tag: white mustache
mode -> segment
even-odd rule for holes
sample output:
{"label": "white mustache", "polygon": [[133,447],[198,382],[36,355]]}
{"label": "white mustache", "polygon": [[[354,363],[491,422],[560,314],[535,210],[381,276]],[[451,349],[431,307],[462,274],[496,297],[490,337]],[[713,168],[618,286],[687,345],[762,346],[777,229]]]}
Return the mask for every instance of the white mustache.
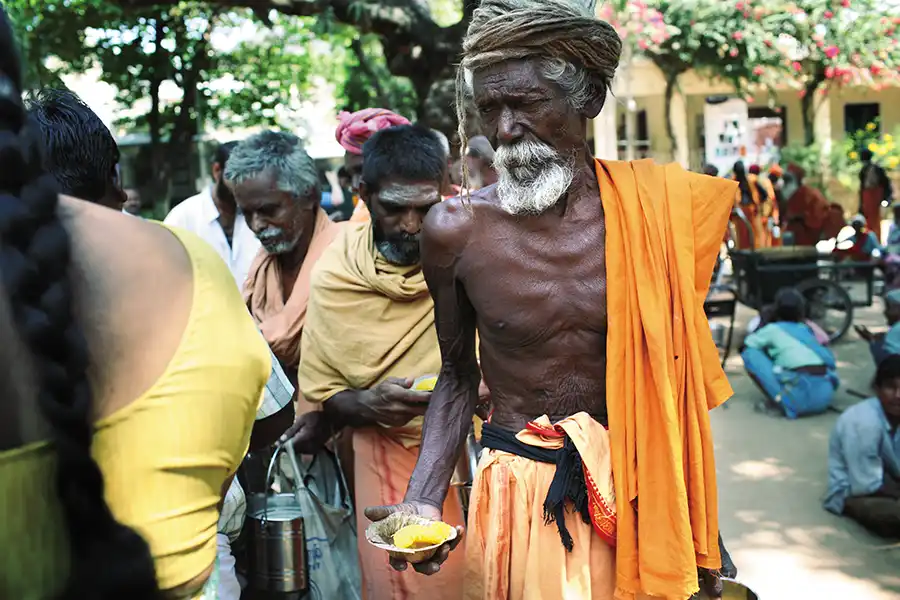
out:
{"label": "white mustache", "polygon": [[536,142],[526,141],[507,146],[501,146],[496,150],[494,163],[498,174],[498,184],[497,193],[503,209],[510,214],[540,214],[555,205],[567,191],[572,182],[574,175],[573,167],[552,147]]}
{"label": "white mustache", "polygon": [[262,242],[273,240],[283,236],[284,232],[282,228],[275,227],[271,227],[263,230],[257,234],[257,238]]}
{"label": "white mustache", "polygon": [[512,175],[534,176],[539,171],[546,167],[548,162],[561,163],[563,158],[552,148],[542,143],[530,141],[523,141],[506,147],[502,145],[495,151],[494,164],[498,170],[506,170]]}

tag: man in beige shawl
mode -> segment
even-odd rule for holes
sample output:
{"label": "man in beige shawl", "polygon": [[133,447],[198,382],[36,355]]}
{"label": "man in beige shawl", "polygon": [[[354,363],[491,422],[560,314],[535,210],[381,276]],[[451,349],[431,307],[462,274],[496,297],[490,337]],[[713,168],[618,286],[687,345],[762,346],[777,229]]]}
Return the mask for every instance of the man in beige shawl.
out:
{"label": "man in beige shawl", "polygon": [[290,133],[267,131],[251,137],[235,148],[227,164],[225,175],[247,224],[263,245],[252,264],[244,288],[244,294],[247,305],[269,345],[294,384],[300,356],[300,337],[306,318],[312,269],[324,250],[334,239],[342,226],[330,220],[320,206],[319,178],[313,161],[304,150],[299,139]]}
{"label": "man in beige shawl", "polygon": [[[313,273],[311,294],[302,341],[299,387],[307,401],[321,403],[328,425],[318,430],[325,437],[333,429],[352,426],[356,507],[399,503],[418,456],[422,417],[431,393],[410,389],[414,378],[439,373],[441,360],[434,324],[433,304],[420,267],[418,238],[425,213],[440,201],[446,163],[442,148],[429,129],[404,124],[377,132],[366,142],[360,193],[372,216],[372,223],[351,224],[323,254]],[[368,544],[363,533],[368,523],[360,511],[357,516],[364,599],[375,600],[426,598],[430,600],[459,600],[462,595],[462,556],[445,563],[437,581],[390,569],[387,553]],[[462,511],[457,497],[453,494],[444,505],[444,519],[453,525],[462,524]]]}

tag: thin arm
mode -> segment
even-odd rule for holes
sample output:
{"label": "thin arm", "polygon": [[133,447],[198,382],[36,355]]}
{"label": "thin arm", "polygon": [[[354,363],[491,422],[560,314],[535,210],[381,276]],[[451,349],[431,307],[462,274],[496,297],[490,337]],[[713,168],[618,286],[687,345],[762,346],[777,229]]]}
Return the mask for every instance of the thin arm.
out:
{"label": "thin arm", "polygon": [[421,241],[424,274],[435,303],[435,320],[442,359],[440,375],[425,416],[420,453],[407,490],[406,500],[423,502],[440,509],[447,494],[451,477],[458,457],[470,428],[477,404],[480,374],[475,351],[475,312],[463,286],[456,275],[458,250],[464,243],[466,221],[471,217],[465,209],[458,206],[438,205],[432,209],[426,220]]}

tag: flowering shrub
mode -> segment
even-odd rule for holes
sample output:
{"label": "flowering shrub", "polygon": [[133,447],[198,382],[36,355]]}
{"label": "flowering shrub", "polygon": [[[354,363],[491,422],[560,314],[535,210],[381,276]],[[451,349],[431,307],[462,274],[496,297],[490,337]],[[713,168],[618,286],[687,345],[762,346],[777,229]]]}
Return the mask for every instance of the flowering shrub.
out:
{"label": "flowering shrub", "polygon": [[892,171],[897,170],[900,165],[900,146],[896,143],[900,138],[900,126],[892,133],[879,134],[877,122],[867,124],[865,128],[849,135],[840,143],[836,144],[832,152],[830,163],[831,170],[834,175],[843,186],[854,191],[858,191],[859,185],[859,172],[862,164],[860,154],[866,148],[874,154],[873,160],[887,170]]}

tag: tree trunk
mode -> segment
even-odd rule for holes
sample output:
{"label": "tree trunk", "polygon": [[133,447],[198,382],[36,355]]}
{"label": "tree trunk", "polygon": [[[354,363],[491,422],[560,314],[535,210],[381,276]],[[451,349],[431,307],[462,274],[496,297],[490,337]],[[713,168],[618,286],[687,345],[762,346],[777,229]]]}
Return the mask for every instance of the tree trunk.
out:
{"label": "tree trunk", "polygon": [[[170,207],[170,197],[171,183],[169,162],[166,158],[166,153],[162,138],[162,128],[163,128],[159,93],[161,84],[164,78],[160,70],[155,65],[151,76],[149,93],[151,102],[151,106],[147,118],[150,140],[150,157],[152,168],[152,178],[150,184],[149,195],[154,203],[163,203],[163,209],[167,213]],[[157,18],[155,25],[157,42],[164,38],[164,23]],[[158,42],[154,52],[155,56],[165,51]]]}
{"label": "tree trunk", "polygon": [[815,112],[813,108],[813,104],[815,88],[811,89],[808,85],[805,89],[805,94],[801,99],[801,111],[804,134],[804,143],[807,147],[813,145],[815,141],[815,135],[814,126]]}
{"label": "tree trunk", "polygon": [[806,85],[804,89],[804,95],[801,99],[801,112],[804,131],[804,142],[806,146],[812,146],[815,142],[815,95],[820,85],[826,81],[823,69],[821,72],[817,71]]}
{"label": "tree trunk", "polygon": [[677,143],[673,127],[671,109],[672,100],[675,90],[679,73],[675,72],[665,73],[665,87],[664,96],[666,133],[670,143],[671,152],[673,161],[677,159]]}

